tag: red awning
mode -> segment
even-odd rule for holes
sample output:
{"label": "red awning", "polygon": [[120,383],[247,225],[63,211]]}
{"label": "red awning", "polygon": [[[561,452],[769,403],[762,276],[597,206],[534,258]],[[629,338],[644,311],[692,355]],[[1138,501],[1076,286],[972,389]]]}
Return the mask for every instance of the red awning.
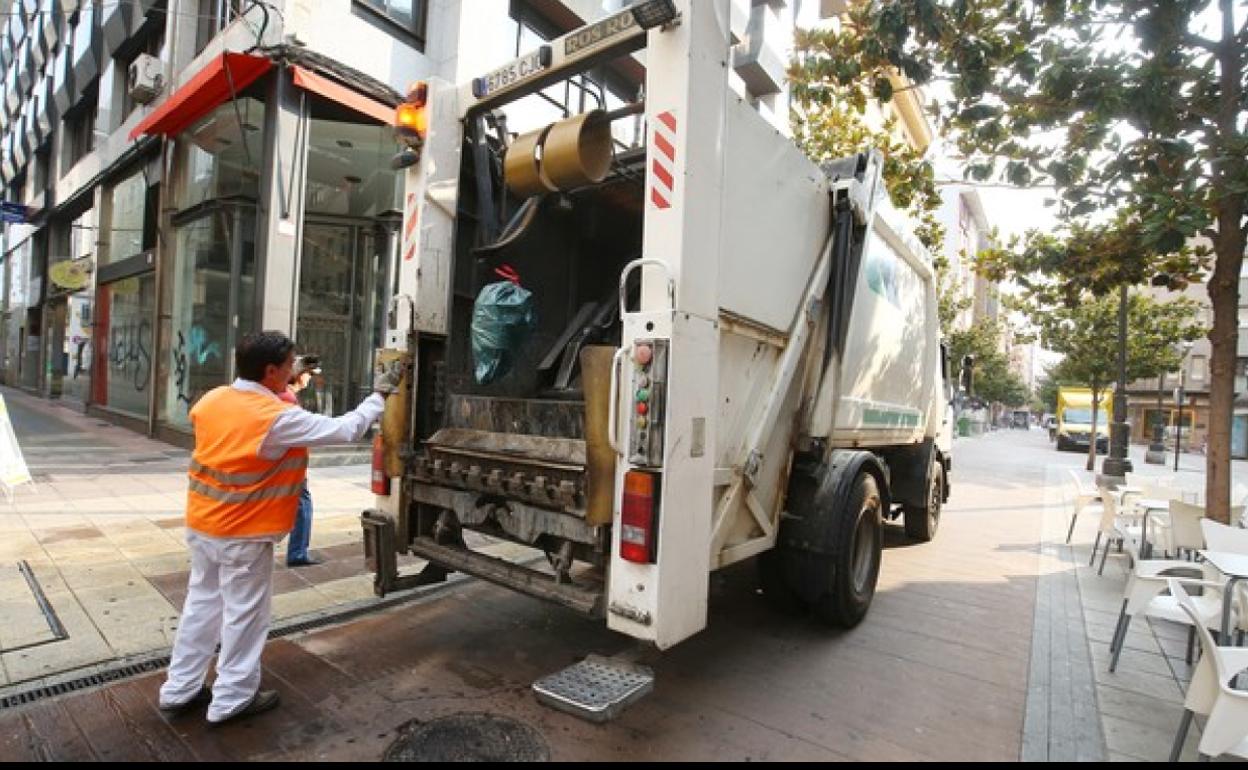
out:
{"label": "red awning", "polygon": [[322,96],[387,125],[395,125],[395,109],[297,65],[292,65],[293,79],[294,85]]}
{"label": "red awning", "polygon": [[272,61],[268,58],[228,52],[214,59],[171,95],[136,126],[128,136],[132,141],[142,134],[176,136],[201,117],[239,93],[272,67]]}

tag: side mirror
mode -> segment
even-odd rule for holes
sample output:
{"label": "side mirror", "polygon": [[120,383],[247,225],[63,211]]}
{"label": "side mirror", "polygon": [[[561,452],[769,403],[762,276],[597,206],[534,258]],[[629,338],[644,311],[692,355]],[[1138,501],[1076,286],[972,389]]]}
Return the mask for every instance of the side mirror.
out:
{"label": "side mirror", "polygon": [[964,357],[962,365],[961,376],[961,385],[963,390],[969,395],[973,393],[973,385],[974,379],[973,370],[975,361],[974,356],[969,355]]}

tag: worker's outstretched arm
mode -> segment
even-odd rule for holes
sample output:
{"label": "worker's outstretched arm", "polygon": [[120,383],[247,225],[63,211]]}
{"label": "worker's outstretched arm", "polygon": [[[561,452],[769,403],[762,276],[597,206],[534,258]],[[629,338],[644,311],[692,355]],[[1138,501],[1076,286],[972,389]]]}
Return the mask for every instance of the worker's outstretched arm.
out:
{"label": "worker's outstretched arm", "polygon": [[275,420],[258,453],[262,457],[270,459],[280,458],[289,449],[358,442],[368,428],[382,413],[384,406],[384,397],[376,392],[368,397],[351,412],[336,418],[320,415],[296,408],[286,410]]}

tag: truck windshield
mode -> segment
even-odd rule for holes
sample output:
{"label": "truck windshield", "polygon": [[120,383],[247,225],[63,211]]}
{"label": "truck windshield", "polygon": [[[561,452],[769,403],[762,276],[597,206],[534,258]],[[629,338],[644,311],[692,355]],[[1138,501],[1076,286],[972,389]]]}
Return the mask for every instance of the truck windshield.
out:
{"label": "truck windshield", "polygon": [[[1090,408],[1068,408],[1063,413],[1063,421],[1069,423],[1083,423],[1090,424],[1092,420],[1092,412]],[[1098,424],[1104,421],[1104,414],[1102,411],[1098,416]]]}

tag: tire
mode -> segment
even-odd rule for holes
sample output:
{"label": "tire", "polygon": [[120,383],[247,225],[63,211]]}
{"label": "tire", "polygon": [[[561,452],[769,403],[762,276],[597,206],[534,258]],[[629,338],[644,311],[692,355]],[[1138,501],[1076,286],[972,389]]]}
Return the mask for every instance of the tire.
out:
{"label": "tire", "polygon": [[934,461],[930,473],[927,505],[923,507],[904,506],[904,525],[906,534],[910,539],[928,543],[934,538],[938,528],[944,494],[944,478],[943,465],[938,461]]}
{"label": "tire", "polygon": [[1064,452],[1069,451],[1069,447],[1067,441],[1063,437],[1059,436],[1056,440],[1056,450],[1059,452]]}
{"label": "tire", "polygon": [[870,473],[862,470],[854,482],[846,507],[832,518],[835,535],[832,555],[804,553],[805,577],[819,598],[811,604],[814,613],[822,623],[841,628],[854,628],[865,616],[875,593],[882,553],[882,501],[876,480]]}

